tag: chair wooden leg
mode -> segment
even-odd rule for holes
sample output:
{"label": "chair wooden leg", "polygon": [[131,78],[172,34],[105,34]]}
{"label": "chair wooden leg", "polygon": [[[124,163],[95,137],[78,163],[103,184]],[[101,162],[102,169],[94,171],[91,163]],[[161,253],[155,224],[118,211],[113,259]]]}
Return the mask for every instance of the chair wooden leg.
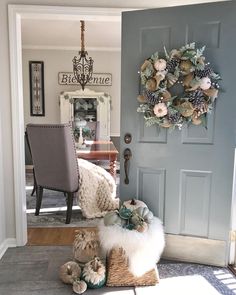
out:
{"label": "chair wooden leg", "polygon": [[43,193],[43,187],[39,186],[37,186],[36,189],[36,208],[35,215],[38,216],[40,211],[42,201]]}
{"label": "chair wooden leg", "polygon": [[37,186],[35,175],[35,172],[33,167],[33,178],[34,180],[33,189],[31,193],[31,196],[33,196],[36,190]]}
{"label": "chair wooden leg", "polygon": [[71,220],[72,211],[73,201],[74,193],[67,193],[67,209],[66,218],[66,222],[64,223],[69,224]]}

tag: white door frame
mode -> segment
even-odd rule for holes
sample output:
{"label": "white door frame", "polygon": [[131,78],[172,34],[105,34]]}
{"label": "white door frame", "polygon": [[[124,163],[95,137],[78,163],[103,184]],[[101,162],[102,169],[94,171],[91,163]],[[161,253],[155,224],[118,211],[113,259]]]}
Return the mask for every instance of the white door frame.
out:
{"label": "white door frame", "polygon": [[24,123],[23,92],[22,61],[22,50],[21,27],[21,19],[46,19],[69,20],[88,20],[121,22],[121,12],[125,10],[130,10],[132,9],[110,8],[78,7],[47,6],[29,5],[8,5],[9,27],[10,62],[11,95],[12,115],[12,131],[13,153],[14,186],[16,237],[16,242],[17,246],[24,246],[27,242],[27,232],[26,209],[25,182],[25,170]]}
{"label": "white door frame", "polygon": [[234,171],[233,180],[232,197],[231,216],[231,226],[230,239],[230,243],[229,248],[230,246],[229,253],[229,264],[233,264],[236,265],[236,150],[235,148],[234,159]]}

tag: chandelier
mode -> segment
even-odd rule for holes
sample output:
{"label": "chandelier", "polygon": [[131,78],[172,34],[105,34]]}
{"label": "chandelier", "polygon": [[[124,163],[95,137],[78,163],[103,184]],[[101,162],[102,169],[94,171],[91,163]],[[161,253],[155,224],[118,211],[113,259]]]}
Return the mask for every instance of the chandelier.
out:
{"label": "chandelier", "polygon": [[82,89],[83,91],[85,87],[85,86],[90,80],[92,78],[93,70],[93,62],[94,62],[91,57],[87,58],[88,53],[85,49],[84,40],[84,36],[85,26],[84,21],[80,21],[81,25],[81,49],[78,53],[78,56],[75,56],[72,61],[73,63],[73,70],[74,76],[77,82],[81,85]]}

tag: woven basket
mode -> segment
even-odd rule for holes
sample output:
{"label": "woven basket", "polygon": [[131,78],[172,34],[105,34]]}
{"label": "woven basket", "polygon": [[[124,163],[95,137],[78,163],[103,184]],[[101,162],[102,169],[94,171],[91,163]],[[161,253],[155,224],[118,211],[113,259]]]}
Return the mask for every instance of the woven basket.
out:
{"label": "woven basket", "polygon": [[159,281],[158,274],[156,269],[154,269],[145,273],[145,274],[140,277],[135,277],[128,269],[128,260],[123,249],[121,248],[113,248],[110,252],[107,261],[107,281],[106,285],[109,286],[149,286],[156,285]]}

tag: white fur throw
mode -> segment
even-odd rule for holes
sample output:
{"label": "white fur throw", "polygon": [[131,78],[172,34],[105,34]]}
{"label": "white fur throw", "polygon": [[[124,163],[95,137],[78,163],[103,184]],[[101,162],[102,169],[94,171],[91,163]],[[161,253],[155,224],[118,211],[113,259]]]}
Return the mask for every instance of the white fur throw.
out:
{"label": "white fur throw", "polygon": [[113,248],[122,247],[125,252],[128,259],[129,270],[133,275],[138,277],[149,271],[154,268],[156,264],[159,260],[162,253],[165,245],[164,232],[163,227],[161,222],[158,218],[154,217],[153,221],[146,232],[142,233],[135,230],[128,230],[121,227],[117,225],[109,226],[104,226],[103,220],[99,226],[99,236],[100,242],[102,249],[108,252]]}
{"label": "white fur throw", "polygon": [[78,159],[79,173],[80,176],[79,181],[79,190],[77,194],[77,201],[82,211],[83,216],[87,218],[92,218],[101,217],[105,215],[108,211],[117,209],[119,206],[119,200],[116,196],[116,186],[114,178],[103,168],[96,165],[88,161],[82,159]]}

